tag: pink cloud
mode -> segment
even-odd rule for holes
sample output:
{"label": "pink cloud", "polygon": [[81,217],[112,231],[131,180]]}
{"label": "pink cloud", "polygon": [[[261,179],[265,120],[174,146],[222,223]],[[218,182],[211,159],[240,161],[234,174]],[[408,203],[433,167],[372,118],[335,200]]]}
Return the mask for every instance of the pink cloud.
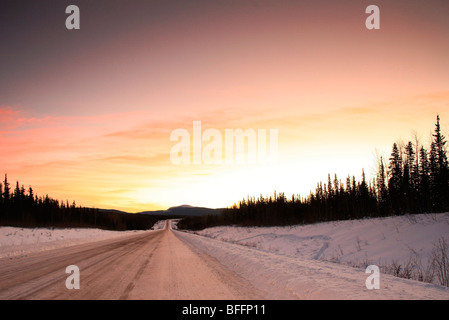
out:
{"label": "pink cloud", "polygon": [[10,129],[15,127],[16,122],[20,115],[19,111],[15,110],[11,107],[5,106],[0,106],[0,125],[1,125],[0,129],[0,133],[6,129]]}

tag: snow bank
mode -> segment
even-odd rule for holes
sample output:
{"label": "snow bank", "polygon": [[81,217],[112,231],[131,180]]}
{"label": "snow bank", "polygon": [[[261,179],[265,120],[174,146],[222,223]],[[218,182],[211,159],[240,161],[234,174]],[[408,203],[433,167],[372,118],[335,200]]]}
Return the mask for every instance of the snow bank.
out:
{"label": "snow bank", "polygon": [[352,300],[362,299],[367,300],[394,300],[449,299],[449,289],[438,285],[427,284],[417,281],[404,279],[384,274],[380,274],[380,290],[369,290],[366,286],[366,280],[369,274],[365,273],[365,269],[349,267],[331,262],[297,258],[273,253],[205,237],[190,233],[175,230],[176,234],[192,246],[193,250],[200,250],[213,257],[221,263],[259,291],[261,296],[267,299],[281,300],[300,299],[325,300],[335,299]]}
{"label": "snow bank", "polygon": [[144,231],[113,231],[97,229],[83,228],[54,229],[46,228],[27,228],[5,227],[0,227],[0,258],[17,256],[33,252],[49,250],[84,243],[129,235],[135,233]]}
{"label": "snow bank", "polygon": [[310,260],[328,261],[358,267],[365,267],[371,263],[386,268],[393,265],[403,267],[412,260],[421,265],[424,270],[429,262],[435,241],[444,237],[449,245],[449,212],[441,214],[426,214],[344,221],[320,223],[309,225],[300,225],[285,227],[267,227],[263,228],[247,227],[216,227],[203,230],[195,233],[200,235],[219,240],[246,246],[288,257]]}

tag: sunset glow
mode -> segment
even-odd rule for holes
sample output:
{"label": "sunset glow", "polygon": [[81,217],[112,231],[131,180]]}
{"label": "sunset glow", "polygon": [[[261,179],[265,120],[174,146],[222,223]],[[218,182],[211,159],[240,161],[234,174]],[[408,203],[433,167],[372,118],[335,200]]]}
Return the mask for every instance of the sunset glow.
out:
{"label": "sunset glow", "polygon": [[[137,212],[185,204],[213,207],[229,206],[247,196],[269,195],[274,191],[306,195],[330,174],[336,173],[343,182],[348,175],[360,178],[363,169],[370,178],[375,173],[376,157],[381,154],[388,158],[393,142],[413,140],[416,134],[423,145],[428,146],[437,114],[441,117],[443,133],[449,137],[449,3],[441,1],[374,1],[381,9],[381,30],[367,30],[365,25],[367,1],[357,1],[108,1],[76,1],[81,13],[81,30],[66,30],[64,23],[68,1],[39,1],[39,5],[14,4],[8,0],[0,5],[0,174],[7,173],[10,180],[33,186],[38,195],[48,194],[57,199],[75,201],[80,205]],[[172,164],[169,153],[176,142],[169,141],[172,130],[184,129],[192,133],[193,121],[200,121],[204,129],[216,129],[224,135],[226,129],[278,129],[278,162],[265,164]]]}

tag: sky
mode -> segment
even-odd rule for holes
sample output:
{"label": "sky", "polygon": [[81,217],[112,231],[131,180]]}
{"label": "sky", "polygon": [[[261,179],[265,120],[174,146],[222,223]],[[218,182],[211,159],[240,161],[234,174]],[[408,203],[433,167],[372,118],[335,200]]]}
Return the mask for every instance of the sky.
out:
{"label": "sky", "polygon": [[[229,206],[248,196],[270,195],[275,191],[306,196],[330,174],[345,180],[348,175],[361,179],[362,171],[374,178],[378,156],[388,159],[393,143],[419,139],[420,144],[428,148],[438,113],[444,134],[449,137],[449,2],[442,0],[355,0],[324,1],[272,0],[159,1],[145,0],[20,1],[1,0],[0,5],[0,174],[7,173],[12,186],[17,180],[27,188],[31,185],[37,194],[75,202],[80,205],[136,212],[186,204],[216,208]],[[189,157],[193,160],[195,140],[202,152],[213,145],[203,136],[204,132],[214,132],[214,144],[219,139],[224,151],[226,130],[266,131],[269,151],[269,130],[277,130],[277,157],[272,161],[217,163],[210,164],[205,161],[176,164],[170,156],[175,147],[187,141],[169,139],[178,130],[189,133]],[[80,29],[67,30],[65,21],[71,14],[65,12],[68,5],[77,5],[80,12]],[[371,14],[364,11],[372,3],[379,7],[380,29],[369,30],[364,23]],[[200,138],[194,136],[194,123],[201,121]]]}

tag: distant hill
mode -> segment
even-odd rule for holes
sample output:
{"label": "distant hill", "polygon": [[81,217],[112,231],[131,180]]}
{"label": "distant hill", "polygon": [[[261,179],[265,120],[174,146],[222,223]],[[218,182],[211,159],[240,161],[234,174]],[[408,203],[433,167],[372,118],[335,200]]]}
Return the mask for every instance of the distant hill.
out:
{"label": "distant hill", "polygon": [[129,214],[128,212],[112,209],[105,209],[97,208],[98,212],[103,213],[108,213],[125,214]]}
{"label": "distant hill", "polygon": [[147,211],[139,212],[140,214],[163,215],[187,216],[192,216],[213,215],[217,215],[221,213],[224,209],[215,209],[203,207],[198,207],[187,205],[182,205],[180,206],[171,207],[166,210]]}

